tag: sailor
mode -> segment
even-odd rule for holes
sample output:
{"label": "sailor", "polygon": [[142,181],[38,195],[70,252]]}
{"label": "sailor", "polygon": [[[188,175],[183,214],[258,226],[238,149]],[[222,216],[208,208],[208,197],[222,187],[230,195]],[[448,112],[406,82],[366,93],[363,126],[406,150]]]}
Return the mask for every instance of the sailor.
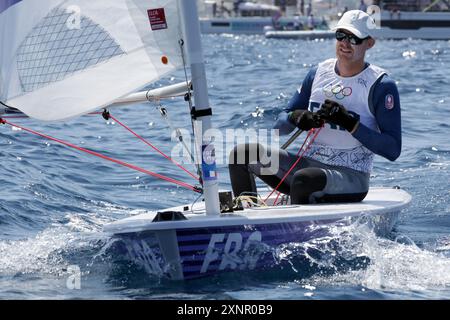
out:
{"label": "sailor", "polygon": [[235,16],[235,17],[239,16],[239,8],[240,4],[244,1],[242,0],[234,0],[233,3],[233,9]]}
{"label": "sailor", "polygon": [[315,26],[315,23],[313,14],[310,14],[307,19],[307,26],[309,30],[313,30]]}
{"label": "sailor", "polygon": [[359,10],[364,11],[362,12],[366,12],[367,10],[367,6],[364,1],[365,0],[361,0],[360,3]]}
{"label": "sailor", "polygon": [[[279,116],[274,127],[280,130],[280,135],[292,133],[296,128],[306,131],[316,128],[321,128],[316,138],[299,162],[277,190],[290,196],[293,204],[336,202],[358,202],[363,200],[368,192],[370,175],[375,153],[391,161],[395,161],[401,153],[401,118],[399,94],[395,83],[383,69],[365,61],[365,53],[375,45],[375,40],[372,36],[376,24],[368,14],[359,10],[353,10],[345,13],[335,27],[336,47],[336,58],[325,60],[309,71],[298,90],[290,100],[286,109]],[[229,170],[234,195],[238,196],[245,192],[256,193],[254,174],[274,189],[297,160],[296,154],[284,150],[267,148],[259,144],[237,145],[230,156]],[[275,158],[279,164],[278,168],[271,166]]]}

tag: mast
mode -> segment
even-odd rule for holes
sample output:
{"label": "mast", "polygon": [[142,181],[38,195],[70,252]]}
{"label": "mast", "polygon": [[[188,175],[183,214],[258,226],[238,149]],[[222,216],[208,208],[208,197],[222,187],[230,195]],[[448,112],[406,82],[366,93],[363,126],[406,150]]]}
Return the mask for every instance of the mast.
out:
{"label": "mast", "polygon": [[200,27],[197,9],[197,0],[179,0],[181,20],[183,27],[186,47],[189,59],[192,83],[194,90],[195,111],[193,116],[198,118],[201,123],[202,159],[202,173],[204,192],[205,206],[207,215],[219,215],[220,211],[217,174],[214,145],[211,140],[205,136],[205,132],[212,128],[211,123],[211,111],[209,103],[206,75],[203,56],[200,32]]}

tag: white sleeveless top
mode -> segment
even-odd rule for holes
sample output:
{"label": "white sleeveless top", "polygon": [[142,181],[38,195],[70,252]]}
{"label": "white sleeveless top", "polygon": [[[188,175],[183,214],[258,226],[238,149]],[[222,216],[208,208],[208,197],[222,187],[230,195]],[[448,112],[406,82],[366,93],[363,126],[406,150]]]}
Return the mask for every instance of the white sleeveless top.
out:
{"label": "white sleeveless top", "polygon": [[[319,110],[322,103],[327,99],[335,101],[343,105],[348,111],[357,113],[360,117],[360,123],[371,129],[379,132],[376,120],[369,107],[369,96],[372,87],[378,79],[386,73],[385,70],[371,64],[360,73],[352,77],[340,77],[335,71],[336,59],[329,59],[319,64],[312,86],[309,106],[309,110],[315,112]],[[317,137],[314,143],[305,154],[305,156],[329,165],[342,166],[359,171],[369,173],[372,169],[372,165],[374,154],[366,148],[346,130],[335,125],[326,123]]]}

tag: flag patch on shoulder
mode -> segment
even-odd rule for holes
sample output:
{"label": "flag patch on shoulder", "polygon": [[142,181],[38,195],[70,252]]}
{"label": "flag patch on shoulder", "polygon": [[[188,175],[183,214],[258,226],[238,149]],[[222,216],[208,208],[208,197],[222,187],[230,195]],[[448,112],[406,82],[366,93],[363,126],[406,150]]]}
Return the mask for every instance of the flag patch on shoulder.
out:
{"label": "flag patch on shoulder", "polygon": [[386,109],[390,110],[394,108],[394,98],[392,94],[388,94],[387,96],[386,94],[385,101],[385,105]]}

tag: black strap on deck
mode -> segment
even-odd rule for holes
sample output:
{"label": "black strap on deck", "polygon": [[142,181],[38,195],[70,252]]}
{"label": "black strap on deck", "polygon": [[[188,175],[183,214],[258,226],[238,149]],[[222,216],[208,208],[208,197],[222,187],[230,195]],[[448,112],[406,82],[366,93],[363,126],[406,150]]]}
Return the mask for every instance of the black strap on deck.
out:
{"label": "black strap on deck", "polygon": [[103,113],[102,111],[102,116],[106,121],[110,120],[111,116],[110,117],[110,112],[106,109],[104,109]]}
{"label": "black strap on deck", "polygon": [[199,110],[195,110],[197,109],[194,107],[191,109],[191,113],[192,119],[196,120],[198,118],[208,116],[212,116],[212,110],[211,108]]}

